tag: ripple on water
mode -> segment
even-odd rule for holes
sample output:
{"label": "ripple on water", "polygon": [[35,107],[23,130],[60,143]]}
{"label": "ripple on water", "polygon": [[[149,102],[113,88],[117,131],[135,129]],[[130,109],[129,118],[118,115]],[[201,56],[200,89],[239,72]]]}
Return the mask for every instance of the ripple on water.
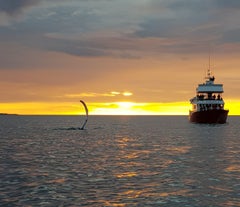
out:
{"label": "ripple on water", "polygon": [[173,117],[152,116],[122,117],[106,117],[102,116],[92,117],[85,130],[57,130],[60,129],[77,128],[78,117],[70,116],[20,116],[11,118],[0,125],[0,205],[5,206],[109,206],[162,206],[166,207],[191,206],[197,207],[208,206],[240,206],[239,194],[240,190],[239,179],[240,166],[239,119],[230,117],[228,125],[217,126],[190,124],[185,116]]}

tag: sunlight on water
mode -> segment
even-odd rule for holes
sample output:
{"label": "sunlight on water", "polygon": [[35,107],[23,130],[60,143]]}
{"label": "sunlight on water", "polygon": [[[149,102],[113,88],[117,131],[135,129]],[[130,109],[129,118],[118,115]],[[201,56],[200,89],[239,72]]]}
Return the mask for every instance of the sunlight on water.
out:
{"label": "sunlight on water", "polygon": [[6,116],[0,118],[0,206],[102,206],[111,207],[140,206],[189,207],[218,206],[223,207],[240,206],[240,156],[239,129],[240,117],[229,117],[229,123],[222,125],[201,125],[189,123],[186,116],[120,116],[96,116],[90,117],[86,130],[67,130],[78,127],[79,117],[69,116]]}
{"label": "sunlight on water", "polygon": [[226,169],[227,172],[240,172],[240,166],[238,165],[230,165],[232,166],[228,166]]}
{"label": "sunlight on water", "polygon": [[135,172],[123,172],[125,173],[117,174],[116,176],[117,178],[121,178],[132,177],[137,176],[137,173]]}
{"label": "sunlight on water", "polygon": [[178,147],[170,147],[166,149],[166,150],[170,152],[170,154],[183,154],[189,152],[189,150],[192,148],[189,146],[180,146]]}

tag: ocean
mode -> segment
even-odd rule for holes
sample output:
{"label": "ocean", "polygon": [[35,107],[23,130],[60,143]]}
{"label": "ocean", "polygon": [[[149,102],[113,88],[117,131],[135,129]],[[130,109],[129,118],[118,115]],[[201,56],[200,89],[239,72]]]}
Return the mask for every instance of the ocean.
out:
{"label": "ocean", "polygon": [[0,206],[7,206],[11,207],[18,206],[32,207],[39,206],[72,206],[114,207],[137,206],[190,207],[213,207],[240,206],[240,116],[228,116],[228,123],[220,125],[196,124],[190,123],[187,116],[90,116],[85,130],[78,130],[85,118],[80,116],[2,116],[0,118]]}

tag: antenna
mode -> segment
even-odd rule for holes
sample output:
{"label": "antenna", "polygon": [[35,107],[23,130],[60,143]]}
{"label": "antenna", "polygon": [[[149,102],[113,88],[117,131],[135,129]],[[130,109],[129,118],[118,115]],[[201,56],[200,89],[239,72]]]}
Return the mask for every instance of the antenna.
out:
{"label": "antenna", "polygon": [[210,48],[209,51],[209,58],[207,59],[209,59],[208,63],[209,61],[208,66],[208,67],[209,72],[211,68],[210,65],[210,61],[211,61],[210,57],[211,59],[210,54]]}
{"label": "antenna", "polygon": [[212,74],[211,67],[211,48],[209,44],[209,51],[208,60],[208,64],[207,77],[205,78],[210,78]]}

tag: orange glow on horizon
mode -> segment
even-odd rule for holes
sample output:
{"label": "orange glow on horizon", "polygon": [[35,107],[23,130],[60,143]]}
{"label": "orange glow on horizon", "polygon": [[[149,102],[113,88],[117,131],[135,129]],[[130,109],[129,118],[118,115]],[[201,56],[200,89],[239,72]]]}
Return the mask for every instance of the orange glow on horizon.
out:
{"label": "orange glow on horizon", "polygon": [[[191,105],[187,102],[156,103],[147,103],[125,102],[111,102],[109,103],[87,103],[90,115],[188,115]],[[78,103],[74,103],[64,102],[60,103],[36,102],[32,102],[28,103],[0,103],[0,113],[18,114],[27,115],[75,115],[84,114],[84,109],[82,105]],[[229,109],[229,115],[240,115],[240,101],[236,100],[226,100],[226,109]]]}

